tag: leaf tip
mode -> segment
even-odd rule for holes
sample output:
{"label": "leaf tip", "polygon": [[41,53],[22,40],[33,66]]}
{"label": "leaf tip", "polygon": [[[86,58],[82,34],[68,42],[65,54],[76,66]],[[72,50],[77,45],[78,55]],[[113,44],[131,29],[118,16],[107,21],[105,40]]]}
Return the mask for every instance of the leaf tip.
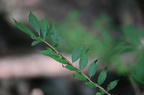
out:
{"label": "leaf tip", "polygon": [[97,59],[93,62],[97,63],[98,59]]}

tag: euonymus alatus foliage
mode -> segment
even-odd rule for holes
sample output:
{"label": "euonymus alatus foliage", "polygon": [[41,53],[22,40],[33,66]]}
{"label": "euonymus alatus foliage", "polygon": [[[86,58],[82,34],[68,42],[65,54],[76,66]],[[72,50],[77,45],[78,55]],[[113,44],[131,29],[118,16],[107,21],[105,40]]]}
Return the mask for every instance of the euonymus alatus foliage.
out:
{"label": "euonymus alatus foliage", "polygon": [[[76,72],[72,75],[76,78],[82,81],[83,81],[83,83],[92,88],[98,88],[100,92],[97,92],[96,95],[102,95],[106,94],[109,95],[113,95],[108,92],[113,89],[114,89],[118,82],[118,80],[115,80],[109,83],[107,87],[107,89],[105,89],[101,86],[104,82],[106,80],[107,74],[107,68],[106,68],[99,74],[97,82],[95,82],[91,81],[91,77],[92,77],[96,74],[97,68],[97,60],[94,61],[89,65],[88,70],[88,75],[84,74],[82,71],[88,64],[88,58],[87,54],[88,50],[84,50],[83,46],[81,46],[75,49],[74,50],[72,53],[72,61],[70,61],[64,57],[61,53],[56,50],[56,49],[58,46],[60,40],[60,36],[58,30],[53,26],[50,27],[49,23],[47,22],[45,18],[42,18],[42,19],[40,22],[37,18],[32,12],[30,12],[29,17],[29,22],[30,24],[37,34],[33,33],[30,29],[21,23],[13,19],[17,27],[22,31],[28,35],[34,40],[31,45],[33,46],[39,44],[39,43],[43,43],[47,45],[46,49],[38,52],[44,55],[48,56],[61,63],[63,67],[71,71],[72,71]],[[76,62],[79,58],[79,68],[73,66],[74,62]],[[47,37],[50,37],[53,42],[52,44],[49,44],[49,42],[47,39]]]}

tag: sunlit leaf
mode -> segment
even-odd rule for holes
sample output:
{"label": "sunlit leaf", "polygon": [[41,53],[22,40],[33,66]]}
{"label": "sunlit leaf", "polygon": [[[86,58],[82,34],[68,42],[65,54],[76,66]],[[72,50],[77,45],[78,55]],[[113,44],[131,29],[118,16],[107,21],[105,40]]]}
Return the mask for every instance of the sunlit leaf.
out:
{"label": "sunlit leaf", "polygon": [[58,30],[53,26],[52,25],[51,33],[51,37],[55,45],[53,46],[57,47],[59,43],[60,39],[60,36]]}
{"label": "sunlit leaf", "polygon": [[105,80],[107,76],[107,68],[106,68],[99,74],[98,79],[98,84],[101,85]]}
{"label": "sunlit leaf", "polygon": [[30,11],[29,17],[29,21],[31,25],[35,30],[38,34],[40,37],[40,24],[36,16]]}
{"label": "sunlit leaf", "polygon": [[88,69],[88,75],[91,77],[95,75],[96,73],[97,68],[96,64],[97,60],[95,60],[95,61],[91,63]]}
{"label": "sunlit leaf", "polygon": [[37,38],[30,29],[29,31],[29,28],[28,28],[23,24],[19,22],[18,22],[14,19],[13,19],[16,25],[20,30],[29,35],[32,39],[36,39]]}
{"label": "sunlit leaf", "polygon": [[117,84],[119,80],[115,80],[111,82],[110,82],[107,87],[107,89],[108,91],[114,89]]}
{"label": "sunlit leaf", "polygon": [[87,52],[88,51],[84,52],[81,56],[80,60],[79,65],[80,70],[82,70],[87,66],[88,62],[88,59]]}
{"label": "sunlit leaf", "polygon": [[74,77],[80,80],[86,81],[87,80],[82,74],[76,73],[75,72]]}
{"label": "sunlit leaf", "polygon": [[83,51],[83,46],[82,46],[78,48],[77,49],[76,47],[72,53],[72,62],[74,62],[80,58]]}
{"label": "sunlit leaf", "polygon": [[41,27],[42,34],[42,38],[45,40],[47,35],[49,31],[49,25],[45,18],[43,18],[40,23]]}
{"label": "sunlit leaf", "polygon": [[67,65],[64,67],[72,71],[76,71],[77,72],[78,71],[75,67],[70,65]]}
{"label": "sunlit leaf", "polygon": [[93,83],[89,82],[85,82],[86,85],[92,88],[96,88],[96,85]]}

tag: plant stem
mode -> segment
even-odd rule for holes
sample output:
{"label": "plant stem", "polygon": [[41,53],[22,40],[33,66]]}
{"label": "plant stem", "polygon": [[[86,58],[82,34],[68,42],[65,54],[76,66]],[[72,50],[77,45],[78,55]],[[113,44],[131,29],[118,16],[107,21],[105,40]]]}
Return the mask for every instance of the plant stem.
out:
{"label": "plant stem", "polygon": [[[77,69],[78,73],[82,74],[87,80],[88,81],[94,84],[95,84],[96,87],[100,89],[105,93],[108,95],[114,95],[112,94],[111,94],[106,90],[102,87],[96,83],[94,83],[94,82],[90,80],[91,79],[80,70],[76,67],[75,68]],[[68,62],[68,64],[74,67],[72,64],[72,62],[71,62],[59,52],[52,46],[46,41],[39,37],[42,41],[44,43],[56,53],[61,56],[61,58]]]}

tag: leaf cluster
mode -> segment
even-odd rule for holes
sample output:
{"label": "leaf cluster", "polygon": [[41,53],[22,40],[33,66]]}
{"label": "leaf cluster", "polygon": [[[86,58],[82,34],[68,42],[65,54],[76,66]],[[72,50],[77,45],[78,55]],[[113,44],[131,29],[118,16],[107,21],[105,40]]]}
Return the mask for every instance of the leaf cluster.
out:
{"label": "leaf cluster", "polygon": [[40,20],[39,22],[37,18],[30,10],[29,18],[29,22],[33,29],[36,31],[37,35],[36,35],[27,27],[23,24],[19,22],[14,19],[13,19],[18,28],[22,31],[27,34],[34,40],[31,45],[33,46],[37,44],[42,42],[41,38],[42,39],[47,41],[49,40],[46,40],[47,35],[48,36],[51,36],[51,38],[53,42],[55,47],[57,47],[60,40],[60,36],[58,31],[57,30],[54,26],[54,25],[50,27],[49,23],[47,22],[46,18],[42,18],[41,22]]}
{"label": "leaf cluster", "polygon": [[[82,70],[88,65],[88,60],[87,51],[89,50],[84,51],[83,48],[83,46],[80,47],[75,49],[74,50],[72,53],[72,62],[74,62],[78,60],[79,59],[80,59],[79,62],[79,69]],[[92,82],[90,82],[92,81],[88,82],[86,77],[79,73],[75,73],[74,76],[76,78],[85,82],[83,83],[86,84],[88,86],[92,88],[96,88],[98,86],[96,85]],[[89,79],[95,75],[97,70],[97,66],[96,64],[98,60],[96,60],[90,64],[88,68],[88,74],[89,78],[87,79]],[[98,77],[97,83],[98,85],[102,85],[106,79],[107,75],[107,68],[106,68],[102,71],[101,71]],[[115,81],[110,82],[107,87],[107,91],[109,91],[113,89],[114,89],[118,82],[118,80],[113,80]],[[100,93],[99,91],[96,95],[101,93],[101,95],[105,94],[104,93],[102,90]]]}

